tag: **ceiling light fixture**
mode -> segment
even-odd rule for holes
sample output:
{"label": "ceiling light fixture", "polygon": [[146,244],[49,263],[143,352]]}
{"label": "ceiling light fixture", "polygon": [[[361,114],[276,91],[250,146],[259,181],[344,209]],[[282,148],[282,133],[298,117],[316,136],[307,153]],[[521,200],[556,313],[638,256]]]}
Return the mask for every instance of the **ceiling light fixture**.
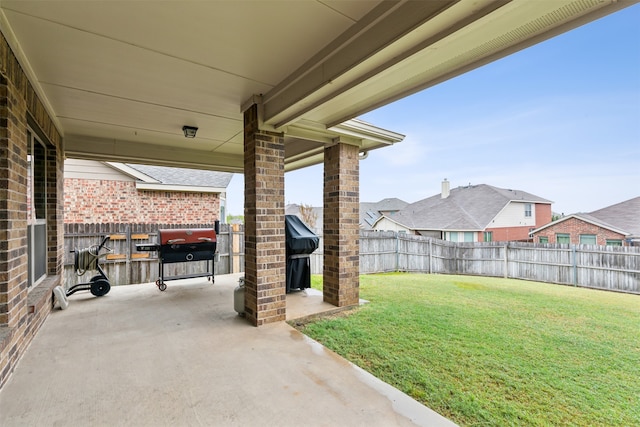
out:
{"label": "ceiling light fixture", "polygon": [[198,128],[196,127],[188,126],[184,125],[182,129],[186,138],[195,138]]}

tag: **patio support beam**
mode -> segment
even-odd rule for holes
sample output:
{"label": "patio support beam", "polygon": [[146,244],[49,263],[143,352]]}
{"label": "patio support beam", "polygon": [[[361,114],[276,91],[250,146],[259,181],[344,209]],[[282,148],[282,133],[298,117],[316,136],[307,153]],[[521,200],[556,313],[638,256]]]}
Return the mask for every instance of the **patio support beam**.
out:
{"label": "patio support beam", "polygon": [[259,124],[259,109],[257,104],[252,104],[244,112],[244,151],[245,197],[244,217],[245,221],[245,312],[248,319],[254,326],[286,320],[286,265],[284,189],[284,134],[275,132],[261,130]]}
{"label": "patio support beam", "polygon": [[359,303],[359,165],[359,146],[342,143],[338,143],[325,149],[324,158],[324,194],[323,231],[324,245],[323,292],[323,300],[339,307],[355,305]]}

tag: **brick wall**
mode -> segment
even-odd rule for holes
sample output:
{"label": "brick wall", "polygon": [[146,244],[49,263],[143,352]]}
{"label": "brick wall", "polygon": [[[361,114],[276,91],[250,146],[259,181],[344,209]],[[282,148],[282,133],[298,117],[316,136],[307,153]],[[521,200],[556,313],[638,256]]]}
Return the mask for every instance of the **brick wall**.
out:
{"label": "brick wall", "polygon": [[540,236],[548,238],[548,243],[557,243],[556,238],[556,234],[561,233],[570,234],[570,244],[580,244],[580,234],[587,234],[596,235],[596,245],[606,245],[606,239],[618,239],[623,241],[623,245],[627,245],[624,241],[625,236],[623,235],[576,218],[570,218],[553,226],[551,226],[535,234],[534,238],[534,242],[538,244]]}
{"label": "brick wall", "polygon": [[95,180],[72,178],[65,178],[64,183],[64,223],[110,223],[114,222],[131,223],[165,223],[180,224],[211,223],[219,219],[220,205],[219,193],[198,193],[136,190],[135,182],[127,181]]}
{"label": "brick wall", "polygon": [[254,105],[244,112],[244,160],[245,182],[245,311],[248,319],[254,326],[285,320],[286,316],[286,259],[284,188],[284,139],[282,134],[259,130],[257,105]]}
{"label": "brick wall", "polygon": [[[0,387],[6,382],[20,358],[52,309],[52,288],[61,283],[63,258],[62,200],[63,186],[62,174],[64,154],[60,135],[4,37],[0,33]],[[39,134],[47,146],[47,214],[46,221],[48,237],[47,246],[47,277],[36,287],[27,290],[28,274],[27,233],[27,125]]]}
{"label": "brick wall", "polygon": [[0,207],[0,219],[0,326],[17,327],[26,316],[27,274],[27,221],[26,211],[27,197],[27,143],[26,102],[19,95],[17,88],[5,76],[0,76],[0,121],[2,122],[0,138]]}
{"label": "brick wall", "polygon": [[359,164],[358,147],[345,144],[338,144],[325,149],[324,178],[324,203],[323,220],[324,224],[323,237],[323,288],[324,300],[339,307],[359,304]]}

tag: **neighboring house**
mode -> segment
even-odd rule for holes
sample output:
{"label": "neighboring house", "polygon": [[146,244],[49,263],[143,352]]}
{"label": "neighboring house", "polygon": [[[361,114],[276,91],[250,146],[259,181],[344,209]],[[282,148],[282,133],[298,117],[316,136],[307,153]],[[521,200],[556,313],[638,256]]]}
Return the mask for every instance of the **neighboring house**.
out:
{"label": "neighboring house", "polygon": [[[359,211],[360,217],[360,229],[372,230],[371,225],[384,214],[388,216],[392,216],[409,203],[396,198],[387,198],[377,202],[364,202],[360,203]],[[322,234],[323,226],[323,207],[312,207],[314,213],[316,217],[315,224],[306,224],[317,234]],[[296,204],[289,204],[285,206],[285,214],[290,215],[295,215],[304,220],[300,212],[300,205]]]}
{"label": "neighboring house", "polygon": [[529,232],[551,221],[551,201],[520,190],[503,189],[484,184],[463,186],[450,190],[450,184],[446,179],[442,184],[442,193],[408,205],[393,215],[383,215],[374,222],[372,229],[381,231],[390,230],[428,236],[450,241],[461,242],[494,241],[530,241]]}
{"label": "neighboring house", "polygon": [[233,174],[222,172],[107,162],[67,159],[64,163],[64,223],[103,223],[122,222],[170,224],[186,224],[211,223],[216,220],[223,222],[225,217],[226,189]]}
{"label": "neighboring house", "polygon": [[534,230],[531,234],[535,242],[544,243],[558,243],[626,246],[640,246],[640,196],[626,201],[588,213],[575,213],[562,218]]}
{"label": "neighboring house", "polygon": [[364,202],[360,203],[360,228],[366,230],[373,230],[372,225],[383,215],[389,217],[393,217],[398,212],[409,204],[402,200],[395,198],[387,198],[380,201],[371,203],[372,202]]}
{"label": "neighboring house", "polygon": [[316,220],[314,224],[307,224],[305,218],[303,218],[300,212],[300,205],[296,204],[289,204],[285,206],[285,215],[295,215],[302,219],[308,227],[312,229],[313,232],[319,235],[322,235],[323,225],[323,207],[312,207],[312,213],[316,215]]}

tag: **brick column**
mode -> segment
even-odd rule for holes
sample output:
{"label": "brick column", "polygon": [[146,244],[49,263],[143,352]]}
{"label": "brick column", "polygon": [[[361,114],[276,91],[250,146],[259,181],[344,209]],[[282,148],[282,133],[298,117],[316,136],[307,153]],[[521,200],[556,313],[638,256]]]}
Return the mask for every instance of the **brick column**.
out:
{"label": "brick column", "polygon": [[268,323],[286,320],[286,260],[284,204],[284,139],[281,133],[261,131],[259,126],[257,105],[254,104],[244,112],[244,155],[245,201],[244,217],[245,221],[245,313],[250,322],[257,326]]}
{"label": "brick column", "polygon": [[4,76],[0,76],[0,326],[16,327],[27,314],[27,292],[28,270],[27,243],[27,164],[26,103],[12,83]]}
{"label": "brick column", "polygon": [[324,300],[339,307],[359,304],[359,168],[358,147],[340,143],[325,149],[324,156],[324,199],[323,228],[324,248],[323,287]]}

